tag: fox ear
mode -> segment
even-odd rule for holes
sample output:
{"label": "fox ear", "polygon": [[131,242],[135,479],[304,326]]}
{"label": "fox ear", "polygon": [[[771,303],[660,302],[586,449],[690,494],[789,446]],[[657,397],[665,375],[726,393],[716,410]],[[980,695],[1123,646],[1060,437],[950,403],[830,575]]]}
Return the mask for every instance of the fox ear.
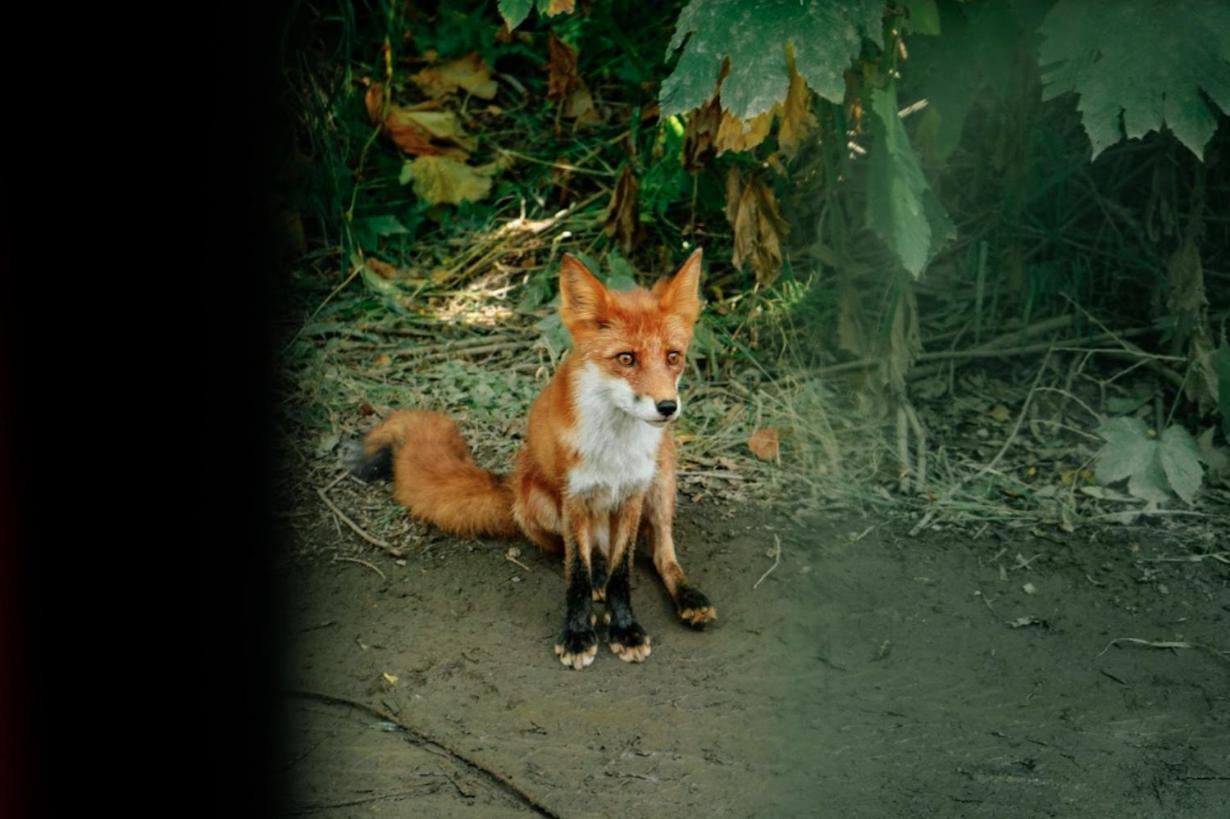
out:
{"label": "fox ear", "polygon": [[563,323],[574,337],[581,331],[593,330],[606,319],[609,307],[606,287],[586,267],[580,260],[570,254],[565,254],[562,259],[560,271],[560,315]]}
{"label": "fox ear", "polygon": [[699,280],[701,272],[702,251],[699,247],[685,262],[672,278],[660,280],[653,288],[652,293],[657,299],[662,310],[677,315],[690,325],[695,323],[700,313],[699,290]]}

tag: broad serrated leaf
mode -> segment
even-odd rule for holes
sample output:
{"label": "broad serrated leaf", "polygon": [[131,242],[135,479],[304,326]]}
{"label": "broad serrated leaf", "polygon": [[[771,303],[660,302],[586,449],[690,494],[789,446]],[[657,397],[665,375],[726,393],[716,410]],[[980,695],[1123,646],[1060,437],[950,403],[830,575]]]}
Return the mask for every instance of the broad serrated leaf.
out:
{"label": "broad serrated leaf", "polygon": [[883,0],[691,0],[680,14],[666,57],[683,47],[675,68],[662,85],[659,99],[663,118],[701,106],[714,95],[724,60],[730,59],[730,69],[722,88],[723,108],[739,119],[748,120],[766,112],[787,98],[790,79],[784,44],[793,43],[800,75],[815,92],[839,105],[845,94],[844,72],[860,51],[863,36],[881,45]]}
{"label": "broad serrated leaf", "polygon": [[939,249],[955,236],[955,227],[928,184],[899,117],[895,84],[890,83],[885,89],[871,92],[869,106],[872,116],[867,118],[875,141],[868,159],[868,188],[866,214],[868,224],[885,242],[907,271],[917,278]]}
{"label": "broad serrated leaf", "polygon": [[1045,88],[1043,98],[1050,99],[1072,90],[1080,96],[1077,105],[1095,157],[1125,136],[1134,139],[1166,127],[1196,155],[1200,157],[1216,131],[1217,108],[1230,113],[1230,5],[1222,0],[1186,0],[1178,7],[1168,0],[1118,0],[1109,3],[1086,0],[1060,0],[1044,19],[1040,28],[1044,38],[1039,54]]}
{"label": "broad serrated leaf", "polygon": [[1171,425],[1162,435],[1158,448],[1160,463],[1169,484],[1176,494],[1187,503],[1191,503],[1202,482],[1203,472],[1200,462],[1199,452],[1195,442],[1185,428]]}
{"label": "broad serrated leaf", "polygon": [[477,168],[446,157],[424,156],[407,163],[408,173],[404,173],[413,184],[414,191],[421,198],[431,204],[457,204],[467,201],[477,201],[487,196],[492,185],[492,175],[499,169],[494,162]]}
{"label": "broad serrated leaf", "polygon": [[1144,470],[1155,455],[1156,441],[1148,437],[1148,429],[1141,419],[1130,417],[1118,417],[1105,422],[1096,432],[1107,441],[1095,459],[1095,475],[1100,484],[1108,484],[1124,479]]}
{"label": "broad serrated leaf", "polygon": [[1159,452],[1156,441],[1150,441],[1151,447],[1151,455],[1144,467],[1132,474],[1128,481],[1128,491],[1132,496],[1155,503],[1166,500],[1169,496],[1169,488],[1165,473],[1161,463]]}
{"label": "broad serrated leaf", "polygon": [[516,29],[528,16],[534,5],[534,0],[499,0],[498,9],[510,31]]}

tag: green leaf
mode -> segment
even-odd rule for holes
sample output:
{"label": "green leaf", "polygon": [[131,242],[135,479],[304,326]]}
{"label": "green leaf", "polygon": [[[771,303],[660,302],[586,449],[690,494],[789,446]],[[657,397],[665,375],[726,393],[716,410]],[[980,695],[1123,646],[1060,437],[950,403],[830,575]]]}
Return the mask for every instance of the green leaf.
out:
{"label": "green leaf", "polygon": [[608,254],[606,261],[609,272],[604,283],[610,288],[617,291],[626,291],[637,287],[635,276],[635,270],[616,248]]}
{"label": "green leaf", "polygon": [[1132,417],[1118,417],[1105,422],[1097,431],[1107,442],[1099,452],[1095,462],[1095,475],[1099,483],[1106,484],[1121,480],[1146,469],[1153,458],[1157,442],[1148,437],[1148,429],[1142,420]]}
{"label": "green leaf", "polygon": [[534,5],[533,0],[499,0],[498,9],[510,32],[516,29],[528,16]]}
{"label": "green leaf", "polygon": [[1218,388],[1218,406],[1222,419],[1222,427],[1224,436],[1230,441],[1230,346],[1223,342],[1220,347],[1212,353],[1213,364],[1217,376]]}
{"label": "green leaf", "polygon": [[1197,156],[1201,156],[1215,132],[1218,110],[1230,112],[1230,5],[1222,0],[1186,0],[1179,6],[1169,0],[1118,0],[1109,3],[1086,0],[1060,0],[1041,23],[1044,39],[1038,56],[1045,86],[1044,101],[1071,91],[1080,96],[1077,106],[1093,148],[1093,158],[1125,136],[1131,140],[1166,127]]}
{"label": "green leaf", "polygon": [[785,42],[793,42],[799,74],[816,93],[839,105],[845,94],[844,72],[860,51],[863,36],[882,46],[883,0],[691,0],[680,14],[666,57],[684,47],[675,68],[662,85],[659,98],[662,118],[694,109],[713,97],[724,60],[730,58],[730,72],[722,84],[722,108],[744,121],[767,111],[786,98],[790,80],[785,55]]}
{"label": "green leaf", "polygon": [[875,141],[868,159],[868,189],[866,214],[868,224],[885,242],[908,272],[917,278],[942,246],[955,237],[955,227],[927,182],[899,116],[895,84],[891,83],[885,89],[872,91],[869,108],[873,116],[868,118]]}
{"label": "green leaf", "polygon": [[1171,426],[1163,433],[1158,450],[1161,465],[1170,486],[1179,497],[1190,505],[1201,484],[1203,476],[1198,449],[1195,442],[1185,428],[1177,426]]}
{"label": "green leaf", "polygon": [[1142,468],[1131,475],[1128,481],[1128,491],[1132,496],[1151,502],[1158,502],[1165,501],[1169,496],[1166,477],[1158,453],[1158,448],[1155,441],[1149,441],[1151,456]]}
{"label": "green leaf", "polygon": [[974,103],[1002,99],[1014,86],[1011,74],[1017,67],[1018,53],[1036,46],[1035,28],[1022,23],[1006,0],[984,0],[978,3],[958,4],[949,0],[939,4],[939,23],[943,33],[940,38],[919,38],[910,42],[910,60],[904,78],[911,90],[907,98],[925,97],[928,102],[915,131],[916,144],[931,161],[942,162],[957,148],[967,116]]}

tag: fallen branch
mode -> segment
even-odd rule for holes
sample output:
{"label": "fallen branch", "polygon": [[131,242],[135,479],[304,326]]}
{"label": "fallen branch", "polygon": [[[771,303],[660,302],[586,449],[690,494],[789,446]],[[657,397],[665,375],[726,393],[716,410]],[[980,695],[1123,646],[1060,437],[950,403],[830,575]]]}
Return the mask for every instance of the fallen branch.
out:
{"label": "fallen branch", "polygon": [[561,818],[502,774],[470,758],[441,741],[407,725],[379,708],[338,696],[306,690],[291,689],[283,692],[288,695],[318,701],[326,704],[345,706],[368,714],[396,726],[416,744],[434,748],[486,778],[498,787],[515,797],[540,815],[557,819]]}
{"label": "fallen branch", "polygon": [[394,557],[399,558],[403,556],[400,550],[386,542],[369,534],[350,519],[329,499],[326,492],[346,477],[350,473],[343,473],[326,487],[317,490],[318,495],[334,514],[340,520],[366,541],[381,548]]}

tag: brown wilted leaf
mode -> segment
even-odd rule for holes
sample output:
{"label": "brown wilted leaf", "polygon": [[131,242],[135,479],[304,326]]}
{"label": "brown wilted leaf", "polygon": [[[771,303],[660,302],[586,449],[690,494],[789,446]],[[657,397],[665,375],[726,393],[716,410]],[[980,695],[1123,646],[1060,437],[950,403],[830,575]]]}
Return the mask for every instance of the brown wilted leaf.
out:
{"label": "brown wilted leaf", "polygon": [[761,460],[769,461],[779,459],[779,434],[777,429],[772,427],[756,429],[746,443],[754,455]]}
{"label": "brown wilted leaf", "polygon": [[601,119],[594,105],[592,95],[584,82],[577,74],[577,57],[574,49],[552,34],[548,41],[549,61],[548,98],[561,102],[561,115],[576,121],[578,125],[586,125],[596,123]]}
{"label": "brown wilted leaf", "polygon": [[477,201],[485,197],[490,191],[493,174],[499,169],[495,163],[479,167],[473,167],[447,157],[423,156],[409,162],[409,174],[415,194],[432,204],[458,204],[464,201]]}
{"label": "brown wilted leaf", "polygon": [[382,278],[388,280],[398,278],[398,268],[395,266],[375,258],[368,258],[363,261],[367,267]]}
{"label": "brown wilted leaf", "polygon": [[747,151],[761,144],[768,135],[773,120],[773,111],[770,110],[748,121],[744,121],[725,111],[722,112],[722,116],[714,142],[715,147],[719,156],[727,151]]}
{"label": "brown wilted leaf", "polygon": [[494,98],[498,89],[497,83],[491,78],[488,67],[475,51],[465,56],[443,64],[424,69],[410,78],[428,95],[438,99],[459,89],[463,89],[477,97],[488,100]]}
{"label": "brown wilted leaf", "polygon": [[683,168],[692,173],[699,172],[714,154],[714,144],[722,118],[720,103],[716,98],[696,109],[689,114],[686,126],[683,150]]}
{"label": "brown wilted leaf", "polygon": [[574,11],[575,5],[575,0],[550,0],[546,14],[552,16],[562,13],[570,13]]}
{"label": "brown wilted leaf", "polygon": [[378,83],[372,83],[365,96],[365,105],[372,121],[381,125],[382,130],[402,151],[415,156],[446,156],[461,160],[466,159],[477,143],[475,139],[465,133],[453,112],[426,109],[390,104],[386,113],[383,87]]}
{"label": "brown wilted leaf", "polygon": [[641,228],[639,217],[639,182],[633,172],[631,164],[627,164],[623,168],[612,195],[604,225],[604,229],[608,237],[616,237],[626,255],[634,244],[639,240]]}
{"label": "brown wilted leaf", "polygon": [[577,60],[575,50],[552,33],[548,40],[549,65],[548,98],[557,101],[566,99],[571,92],[580,82],[577,72]]}
{"label": "brown wilted leaf", "polygon": [[782,151],[788,159],[793,159],[802,141],[817,125],[816,117],[810,112],[811,93],[805,82],[796,70],[793,45],[787,41],[786,48],[787,60],[790,76],[789,90],[785,102],[774,107],[780,115],[778,139]]}
{"label": "brown wilted leaf", "polygon": [[770,285],[780,273],[782,262],[781,240],[788,234],[788,227],[780,215],[773,190],[758,180],[750,179],[740,188],[740,180],[727,175],[727,217],[734,231],[734,251],[731,262],[741,271],[745,263],[749,263],[758,283]]}

